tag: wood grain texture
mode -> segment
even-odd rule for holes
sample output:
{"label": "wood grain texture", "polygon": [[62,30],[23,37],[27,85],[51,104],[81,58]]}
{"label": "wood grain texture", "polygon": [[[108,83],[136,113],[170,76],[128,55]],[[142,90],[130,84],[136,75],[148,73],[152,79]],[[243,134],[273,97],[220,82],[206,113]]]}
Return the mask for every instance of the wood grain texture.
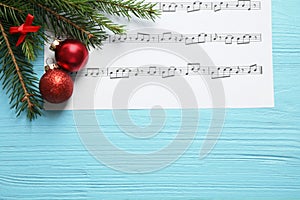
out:
{"label": "wood grain texture", "polygon": [[[300,199],[300,107],[299,98],[300,92],[298,71],[300,66],[300,16],[298,0],[283,1],[273,0],[273,42],[274,64],[275,108],[269,109],[228,109],[222,134],[216,146],[209,156],[202,160],[199,159],[199,152],[209,125],[211,110],[199,110],[201,117],[197,134],[192,144],[188,149],[176,162],[162,169],[151,173],[131,174],[119,172],[105,166],[90,155],[83,146],[77,133],[72,111],[56,112],[47,112],[45,116],[31,123],[27,121],[25,117],[17,118],[9,108],[7,97],[2,91],[0,97],[0,199],[6,200],[15,199],[60,199],[155,199],[296,199]],[[97,111],[96,114],[107,137],[114,143],[124,149],[135,152],[151,152],[169,143],[173,138],[180,125],[180,112],[176,110],[168,110],[165,125],[159,134],[152,140],[135,140],[124,135],[115,122],[112,111]],[[143,126],[151,123],[148,110],[131,111],[131,117],[137,124]],[[35,67],[40,68],[43,64],[42,58],[36,62]]]}

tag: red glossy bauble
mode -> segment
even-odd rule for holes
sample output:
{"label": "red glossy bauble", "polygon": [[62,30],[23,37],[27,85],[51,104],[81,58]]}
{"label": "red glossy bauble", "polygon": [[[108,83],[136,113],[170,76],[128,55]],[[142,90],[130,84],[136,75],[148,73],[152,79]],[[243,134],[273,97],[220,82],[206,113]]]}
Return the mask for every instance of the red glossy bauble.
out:
{"label": "red glossy bauble", "polygon": [[55,58],[58,65],[64,69],[70,72],[76,72],[78,71],[84,67],[88,60],[89,54],[88,56],[88,51],[85,45],[78,40],[71,39],[67,39],[63,41],[59,41],[56,46],[55,44],[54,50],[55,52]]}
{"label": "red glossy bauble", "polygon": [[73,81],[70,75],[66,72],[60,69],[49,69],[45,73],[40,80],[39,86],[40,92],[43,98],[47,101],[51,103],[61,103],[67,100],[72,96],[73,90]]}

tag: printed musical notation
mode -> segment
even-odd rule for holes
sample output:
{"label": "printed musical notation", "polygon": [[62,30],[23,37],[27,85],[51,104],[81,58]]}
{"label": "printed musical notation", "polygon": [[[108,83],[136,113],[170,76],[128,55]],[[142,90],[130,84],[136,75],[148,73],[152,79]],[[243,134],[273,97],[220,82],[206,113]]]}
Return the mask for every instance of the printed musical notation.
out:
{"label": "printed musical notation", "polygon": [[188,76],[203,75],[207,75],[211,76],[211,79],[228,78],[234,75],[259,75],[263,74],[263,67],[256,64],[247,66],[219,66],[215,67],[209,66],[203,66],[199,63],[189,63],[185,66],[181,67],[169,66],[171,67],[163,67],[151,65],[152,66],[134,67],[124,67],[94,68],[86,68],[80,71],[75,73],[71,73],[72,76],[98,77],[108,77],[111,79],[118,79],[134,77],[139,76],[158,76],[162,78],[166,78],[178,76]]}
{"label": "printed musical notation", "polygon": [[[152,109],[154,105],[160,105],[165,108],[185,108],[180,103],[181,94],[171,88],[176,87],[194,97],[197,104],[189,103],[188,108],[241,108],[274,107],[274,99],[272,57],[272,41],[271,0],[146,0],[145,2],[156,2],[156,7],[161,13],[160,17],[155,19],[155,23],[151,22],[133,20],[128,24],[121,20],[126,25],[127,34],[108,34],[101,49],[91,49],[88,62],[85,68],[80,71],[71,74],[75,83],[73,100],[59,106],[45,103],[45,108],[49,110],[66,109],[64,110],[81,109]],[[54,59],[55,54],[48,50],[49,43],[45,45],[45,64],[55,64],[55,60],[47,62],[47,58]],[[121,95],[117,97],[127,102],[119,106],[112,103],[116,100],[116,94]],[[119,89],[124,87],[136,87],[136,90],[130,89],[120,93]],[[123,80],[129,84],[123,84]],[[173,93],[176,98],[171,97]],[[217,63],[214,67],[212,63]]]}
{"label": "printed musical notation", "polygon": [[216,12],[226,10],[249,10],[247,11],[256,10],[260,10],[261,8],[261,2],[259,1],[243,0],[239,0],[237,1],[230,1],[208,2],[199,1],[189,2],[161,2],[157,3],[156,9],[160,10],[162,12],[170,12],[185,11],[188,13],[190,13],[205,10],[210,10]]}
{"label": "printed musical notation", "polygon": [[186,45],[189,45],[203,43],[219,42],[227,44],[249,44],[255,42],[262,42],[262,34],[258,33],[215,33],[207,34],[209,33],[189,34],[178,34],[170,32],[164,32],[166,33],[154,34],[144,33],[113,35],[109,35],[105,43],[182,43]]}

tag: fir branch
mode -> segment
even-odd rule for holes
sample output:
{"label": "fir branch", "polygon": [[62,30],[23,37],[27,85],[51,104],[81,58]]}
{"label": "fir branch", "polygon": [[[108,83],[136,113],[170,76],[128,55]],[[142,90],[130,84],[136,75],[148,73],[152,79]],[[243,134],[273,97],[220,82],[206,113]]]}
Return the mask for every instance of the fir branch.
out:
{"label": "fir branch", "polygon": [[[8,0],[2,0],[4,1],[0,3],[0,20],[1,18],[4,20],[8,22],[10,22],[11,26],[18,26],[24,23],[25,18],[26,20],[26,15],[32,11],[29,7],[31,7],[29,3],[20,0],[16,0],[12,2]],[[35,48],[39,45],[42,44],[40,38],[42,37],[43,33],[39,32],[37,33],[31,33],[30,35],[34,35],[35,41],[28,39],[30,38],[29,33],[28,35],[25,39],[24,43],[22,44],[22,48],[23,52],[28,60],[31,61],[35,60],[37,53],[37,51],[42,48]],[[37,44],[36,42],[38,41],[35,40],[39,40]],[[27,12],[23,11],[26,10]]]}
{"label": "fir branch", "polygon": [[[94,12],[95,10],[95,8],[90,6],[89,2],[92,0],[52,0],[50,1],[46,1],[45,3],[52,8],[56,9],[60,13],[64,12],[68,13],[72,12],[73,15],[78,15],[85,16]],[[31,0],[33,1],[35,0]]]}
{"label": "fir branch", "polygon": [[139,1],[133,0],[110,0],[112,1],[104,0],[96,0],[95,5],[99,7],[100,10],[111,15],[114,15],[126,17],[129,19],[131,18],[131,14],[134,14],[136,17],[141,18],[154,20],[155,18],[159,16],[160,13],[156,10],[153,8],[157,5],[153,3],[147,3],[146,4],[144,0]]}
{"label": "fir branch", "polygon": [[125,31],[124,27],[126,26],[116,24],[108,18],[105,16],[101,14],[97,14],[95,15],[91,15],[90,18],[97,23],[98,26],[103,28],[104,30],[105,28],[111,31],[116,34],[121,34],[125,32]]}
{"label": "fir branch", "polygon": [[[30,0],[34,5],[35,15],[40,17],[36,20],[39,20],[41,24],[47,22],[45,25],[45,30],[52,32],[56,38],[64,37],[68,37],[77,39],[84,43],[88,48],[89,46],[96,47],[101,47],[102,41],[106,39],[106,34],[101,27],[97,26],[96,22],[91,20],[90,16],[95,14],[95,10],[91,8],[86,9],[87,13],[83,14],[84,12],[78,11],[77,7],[68,6],[68,4],[64,4],[68,0],[63,0],[63,3],[59,3],[58,4],[59,0],[45,1],[40,3],[35,0]],[[69,10],[65,10],[65,6],[69,8]],[[47,37],[51,39],[51,36]],[[56,6],[61,6],[57,8]],[[90,4],[85,4],[88,5],[90,6]]]}
{"label": "fir branch", "polygon": [[[12,22],[17,24],[21,23],[22,17],[26,16],[25,15],[22,9],[19,9],[21,8],[17,6],[16,2],[13,2],[5,0],[1,2],[0,3],[0,20],[1,18],[7,21],[12,21]],[[22,3],[21,5],[23,5]]]}
{"label": "fir branch", "polygon": [[82,32],[87,35],[87,36],[89,39],[95,36],[90,32],[84,29],[75,23],[71,20],[63,16],[51,9],[39,3],[36,3],[37,6],[43,9],[49,13],[53,15],[58,19],[56,20],[61,20],[69,24],[78,30]]}
{"label": "fir branch", "polygon": [[[34,36],[27,36],[23,43],[22,44],[22,50],[24,54],[29,61],[33,61],[35,60],[38,53],[38,51],[42,50],[43,41],[40,39],[37,38],[40,37],[36,34],[32,35]],[[36,39],[33,39],[34,38]],[[37,45],[38,44],[40,45]]]}
{"label": "fir branch", "polygon": [[2,7],[17,11],[21,13],[23,12],[23,11],[19,9],[4,3],[1,3],[0,1],[0,7]]}
{"label": "fir branch", "polygon": [[30,109],[34,106],[32,102],[31,102],[29,97],[33,95],[31,94],[29,94],[27,90],[26,86],[24,82],[23,77],[22,75],[16,59],[14,54],[12,50],[6,33],[2,25],[1,20],[0,23],[0,29],[2,33],[3,37],[7,47],[9,55],[11,56],[12,61],[14,65],[19,78],[19,80],[21,84],[25,94],[22,100],[23,101],[27,101],[28,105],[29,110]]}
{"label": "fir branch", "polygon": [[[36,74],[29,68],[31,65],[25,61],[25,57],[22,57],[22,51],[18,51],[14,49],[11,45],[8,37],[3,26],[2,22],[0,20],[0,28],[1,36],[0,41],[3,45],[0,50],[2,57],[0,61],[0,64],[2,64],[2,68],[0,72],[2,73],[1,79],[3,79],[3,88],[7,89],[7,93],[10,93],[10,103],[12,104],[12,108],[15,108],[17,112],[17,116],[21,114],[22,111],[27,110],[27,117],[31,120],[35,118],[41,114],[42,105],[40,96],[38,95],[38,91],[35,85],[34,85],[38,79],[32,76]],[[21,66],[23,67],[21,70]]]}

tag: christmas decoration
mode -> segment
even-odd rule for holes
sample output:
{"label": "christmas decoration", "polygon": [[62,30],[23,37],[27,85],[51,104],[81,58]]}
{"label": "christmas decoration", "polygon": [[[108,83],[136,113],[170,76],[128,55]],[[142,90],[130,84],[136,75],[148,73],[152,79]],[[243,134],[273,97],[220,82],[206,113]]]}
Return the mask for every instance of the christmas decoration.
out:
{"label": "christmas decoration", "polygon": [[10,27],[10,31],[9,29],[10,34],[20,33],[21,34],[17,42],[16,46],[19,46],[25,39],[27,33],[32,32],[37,32],[40,28],[40,26],[31,26],[32,23],[35,17],[29,14],[28,14],[26,18],[26,19],[25,23],[18,27]]}
{"label": "christmas decoration", "polygon": [[73,81],[70,75],[66,72],[60,69],[48,69],[45,74],[44,74],[40,80],[39,87],[42,97],[47,101],[51,103],[61,103],[67,100],[71,97],[73,90]]}
{"label": "christmas decoration", "polygon": [[[128,20],[134,17],[153,20],[160,14],[154,8],[155,4],[151,3],[147,3],[142,0],[80,0],[19,0],[0,0],[0,79],[4,89],[8,96],[11,108],[15,109],[17,116],[24,112],[27,113],[27,117],[31,120],[42,114],[43,104],[43,99],[38,88],[38,78],[31,63],[37,57],[45,42],[57,38],[69,38],[81,41],[88,48],[101,47],[102,41],[106,39],[108,30],[119,35],[125,32],[125,27],[115,23],[107,17],[109,16],[126,17]],[[45,99],[56,102],[65,99],[70,94],[57,98],[52,97],[49,92],[43,92],[48,88],[54,88],[50,86],[54,81],[58,81],[63,73],[66,80],[66,72],[54,70],[46,72],[41,81],[41,91]],[[58,63],[67,70],[72,71],[78,70],[86,62],[87,56],[84,52],[81,59],[72,61],[71,52],[66,55],[62,53],[57,53]],[[71,85],[68,81],[68,86],[56,83],[70,92]],[[50,78],[44,78],[49,76],[54,77],[54,73],[56,78],[51,78],[51,82],[44,85],[46,79],[48,83]],[[62,60],[68,62],[68,67],[63,64]],[[59,91],[59,86],[53,89]],[[61,90],[63,94],[66,90]]]}
{"label": "christmas decoration", "polygon": [[78,71],[87,63],[88,59],[88,51],[85,45],[79,41],[77,40],[72,39],[68,39],[63,41],[56,40],[52,43],[51,48],[51,49],[55,51],[55,58],[58,65],[64,69],[70,72],[74,72]]}

